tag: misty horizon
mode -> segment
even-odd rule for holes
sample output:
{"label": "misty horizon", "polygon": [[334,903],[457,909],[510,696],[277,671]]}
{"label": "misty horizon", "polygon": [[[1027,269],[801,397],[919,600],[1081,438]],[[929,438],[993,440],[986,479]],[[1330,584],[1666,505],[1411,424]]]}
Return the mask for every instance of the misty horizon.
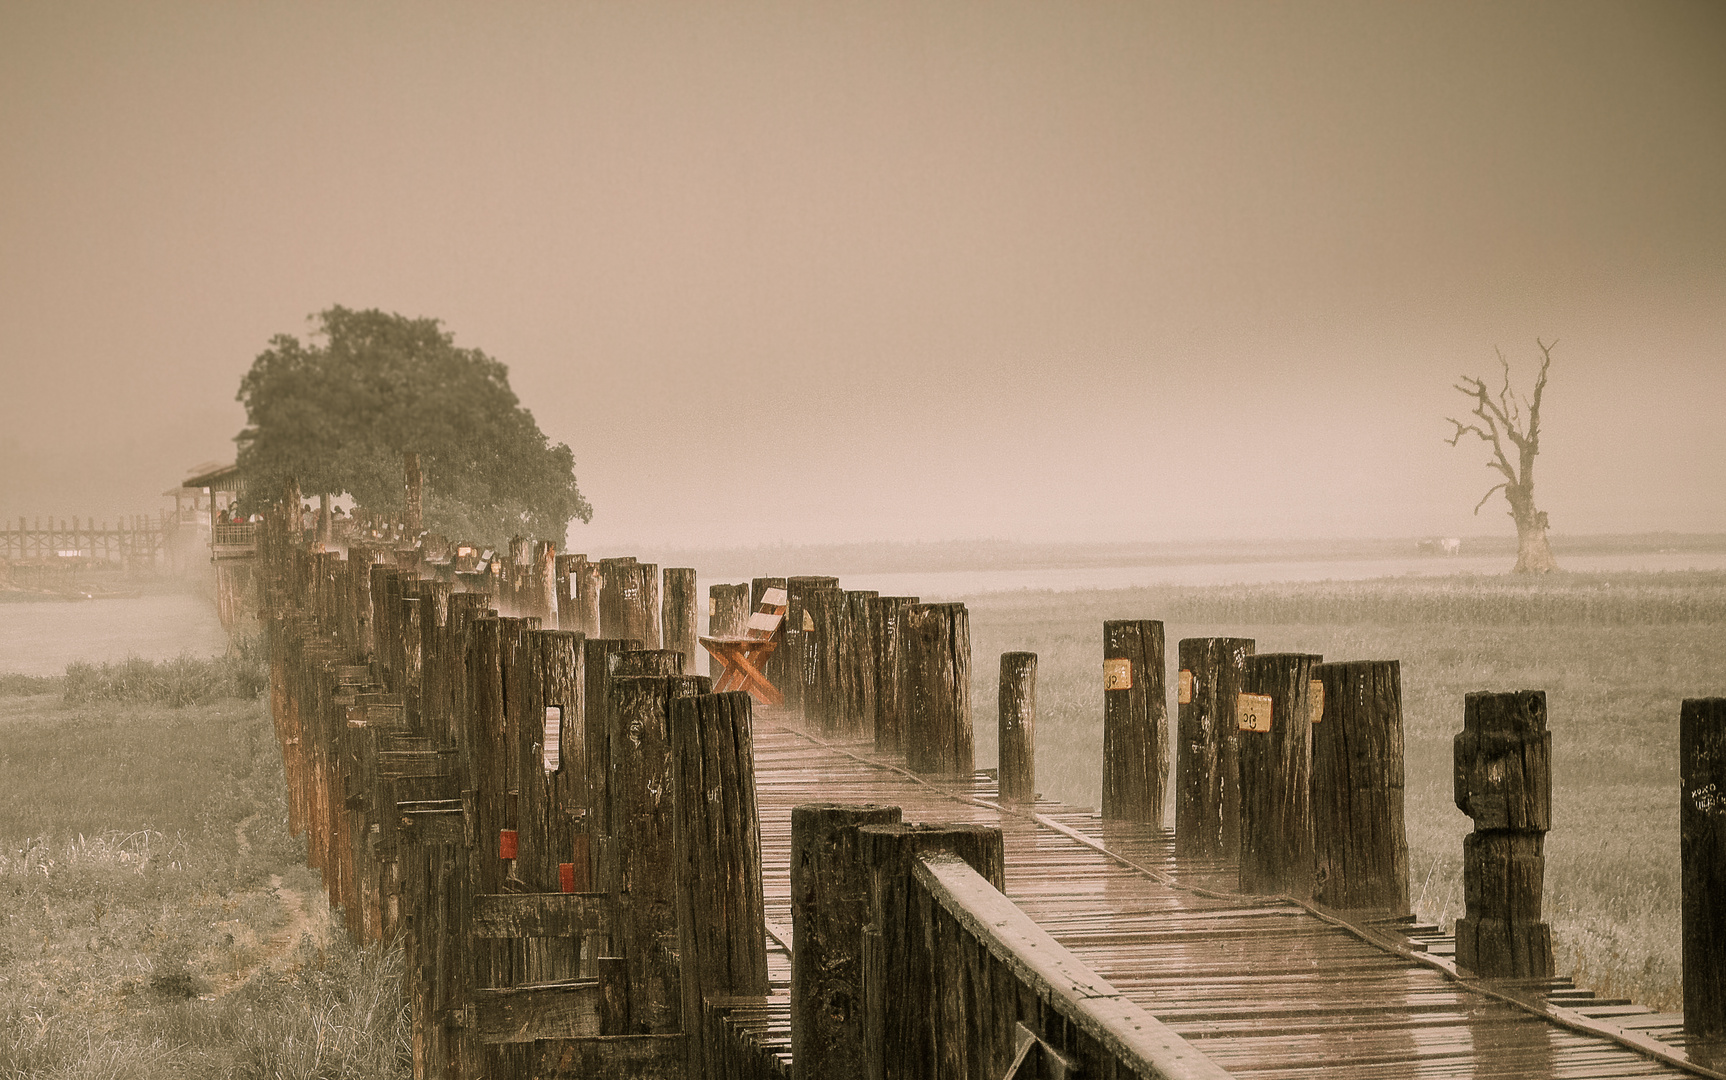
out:
{"label": "misty horizon", "polygon": [[[1715,418],[1726,380],[1726,8],[1705,4],[1360,6],[1338,3],[1285,8],[1238,5],[523,6],[518,9],[0,5],[0,518],[153,512],[195,463],[233,459],[239,379],[276,333],[305,337],[310,314],[334,304],[440,318],[456,340],[509,365],[513,389],[552,441],[570,444],[594,522],[570,527],[571,550],[689,549],[859,542],[1190,543],[1356,537],[1515,536],[1500,497],[1470,512],[1494,481],[1480,446],[1447,446],[1459,374],[1496,379],[1499,347],[1523,390],[1555,337],[1536,492],[1555,535],[1726,533],[1726,432]],[[716,445],[754,463],[747,482],[725,483]]]}

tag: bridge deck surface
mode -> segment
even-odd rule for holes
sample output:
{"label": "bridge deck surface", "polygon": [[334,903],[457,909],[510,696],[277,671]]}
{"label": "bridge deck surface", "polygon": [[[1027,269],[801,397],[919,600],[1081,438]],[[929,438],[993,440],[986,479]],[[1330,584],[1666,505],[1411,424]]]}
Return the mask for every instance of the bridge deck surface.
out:
{"label": "bridge deck surface", "polygon": [[[790,940],[789,856],[791,807],[820,800],[900,805],[906,821],[998,825],[1004,832],[1007,894],[1049,933],[1127,995],[1237,1077],[1604,1077],[1696,1075],[1609,1038],[1565,1026],[1564,1019],[1618,1024],[1624,1033],[1683,1058],[1687,1053],[1679,1016],[1596,999],[1561,979],[1536,984],[1466,985],[1445,972],[1451,941],[1408,921],[1364,926],[1365,936],[1285,899],[1236,896],[1233,864],[1175,859],[1171,834],[1139,826],[1121,826],[1059,804],[1040,803],[1033,814],[992,805],[995,783],[983,773],[965,782],[919,782],[866,744],[833,742],[805,735],[778,710],[760,712],[754,746],[767,914],[776,934]],[[786,1013],[764,1030],[763,1041],[788,1053],[788,954],[778,948],[770,954],[770,971]],[[1559,1016],[1555,1021],[1504,999],[1516,995]]]}

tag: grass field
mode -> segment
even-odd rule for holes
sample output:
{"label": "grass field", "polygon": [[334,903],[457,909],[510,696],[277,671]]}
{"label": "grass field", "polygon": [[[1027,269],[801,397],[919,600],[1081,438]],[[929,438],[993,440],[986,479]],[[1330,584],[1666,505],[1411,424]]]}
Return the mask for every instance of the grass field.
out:
{"label": "grass field", "polygon": [[[42,687],[17,681],[0,701],[0,899],[0,1078],[156,1078],[160,1077],[367,1078],[407,1075],[399,950],[355,950],[329,918],[317,876],[304,868],[302,845],[287,836],[281,760],[263,701],[234,699],[178,708],[126,701],[94,671],[82,672],[92,700],[68,705],[80,676],[54,682],[54,694],[16,694]],[[150,674],[134,666],[109,672],[130,677],[142,696],[207,685],[208,677],[181,663]]]}
{"label": "grass field", "polygon": [[1451,739],[1461,727],[1463,694],[1475,690],[1547,690],[1554,745],[1554,826],[1548,837],[1545,907],[1560,967],[1593,988],[1668,1009],[1680,1005],[1676,720],[1682,698],[1726,694],[1726,574],[1685,573],[1422,579],[1295,585],[994,594],[970,598],[974,664],[973,698],[980,764],[992,764],[995,751],[995,690],[1000,652],[1023,649],[1039,653],[1038,786],[1043,793],[1075,804],[1096,806],[1100,798],[1101,714],[1101,623],[1109,618],[1163,619],[1171,689],[1180,638],[1220,635],[1253,637],[1260,651],[1313,651],[1331,659],[1399,659],[1402,669],[1411,890],[1421,917],[1449,924],[1461,911],[1461,839],[1472,825],[1452,804]]}

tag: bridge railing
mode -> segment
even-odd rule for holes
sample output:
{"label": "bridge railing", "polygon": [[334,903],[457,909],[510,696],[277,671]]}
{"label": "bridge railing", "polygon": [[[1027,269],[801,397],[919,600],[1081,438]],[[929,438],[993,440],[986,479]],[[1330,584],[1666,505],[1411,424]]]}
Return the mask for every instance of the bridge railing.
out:
{"label": "bridge railing", "polygon": [[989,828],[889,825],[860,827],[858,848],[870,885],[870,925],[862,931],[862,1040],[866,1074],[915,1078],[1137,1077],[1143,1080],[1224,1080],[1230,1075],[1191,1044],[1125,996],[1037,924],[999,890],[1001,833]]}

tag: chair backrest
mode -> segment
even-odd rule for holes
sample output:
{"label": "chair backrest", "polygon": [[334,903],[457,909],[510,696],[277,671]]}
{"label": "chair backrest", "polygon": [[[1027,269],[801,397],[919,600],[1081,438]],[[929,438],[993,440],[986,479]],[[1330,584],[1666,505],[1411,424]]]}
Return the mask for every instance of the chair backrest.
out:
{"label": "chair backrest", "polygon": [[769,588],[764,593],[758,608],[750,617],[747,628],[747,637],[758,640],[765,640],[774,636],[780,628],[787,610],[788,600],[785,590],[778,588]]}

